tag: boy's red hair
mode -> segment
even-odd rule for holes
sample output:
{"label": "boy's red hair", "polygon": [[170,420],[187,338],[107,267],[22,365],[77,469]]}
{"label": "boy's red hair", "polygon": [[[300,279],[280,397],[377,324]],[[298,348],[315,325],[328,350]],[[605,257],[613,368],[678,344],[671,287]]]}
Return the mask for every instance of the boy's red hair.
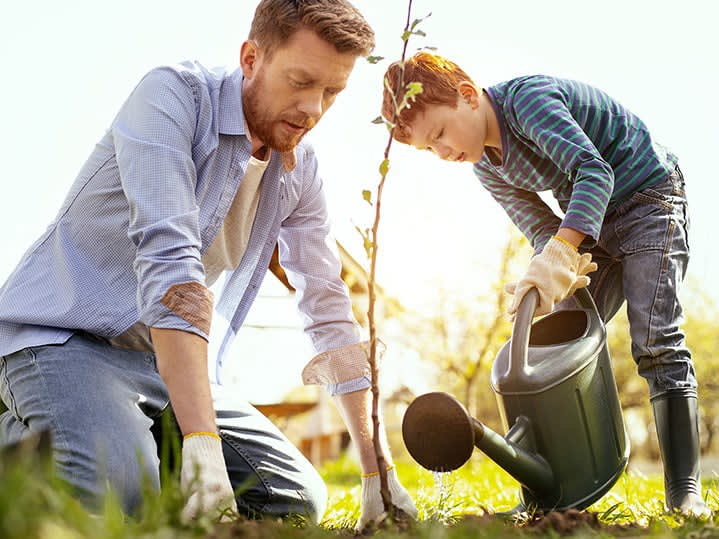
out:
{"label": "boy's red hair", "polygon": [[404,89],[398,89],[401,72],[401,62],[395,62],[388,67],[384,77],[392,91],[385,86],[383,96],[382,114],[387,120],[395,122],[394,138],[400,142],[409,143],[409,127],[417,115],[423,112],[428,105],[448,105],[456,108],[458,96],[458,84],[463,81],[473,82],[471,78],[455,63],[441,56],[425,52],[419,52],[405,62],[403,80],[405,86],[411,82],[418,82],[422,84],[423,91],[414,98],[409,107],[403,109],[398,118],[394,118],[395,114],[394,94],[399,98],[404,94]]}

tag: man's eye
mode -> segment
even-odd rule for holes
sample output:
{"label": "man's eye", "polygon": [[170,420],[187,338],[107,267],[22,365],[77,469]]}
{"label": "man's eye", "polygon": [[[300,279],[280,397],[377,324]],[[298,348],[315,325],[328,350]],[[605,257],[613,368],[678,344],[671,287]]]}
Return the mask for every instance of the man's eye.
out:
{"label": "man's eye", "polygon": [[290,83],[293,87],[302,88],[306,87],[308,84],[307,82],[295,80],[296,79],[290,79]]}

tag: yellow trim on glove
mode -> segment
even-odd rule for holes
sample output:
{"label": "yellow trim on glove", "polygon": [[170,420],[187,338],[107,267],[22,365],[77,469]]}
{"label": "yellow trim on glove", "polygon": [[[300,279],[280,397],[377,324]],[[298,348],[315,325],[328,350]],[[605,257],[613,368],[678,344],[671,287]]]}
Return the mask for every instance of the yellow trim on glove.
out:
{"label": "yellow trim on glove", "polygon": [[559,236],[555,235],[556,236],[552,236],[552,239],[555,239],[565,244],[570,247],[576,252],[578,252],[578,248],[567,240]]}
{"label": "yellow trim on glove", "polygon": [[[375,476],[379,475],[379,471],[369,473],[360,475],[362,478],[366,478]],[[392,470],[394,467],[394,465],[391,465],[386,468],[387,472],[388,471]]]}
{"label": "yellow trim on glove", "polygon": [[186,440],[192,437],[199,436],[208,436],[214,438],[221,441],[221,437],[215,432],[195,432],[184,435],[183,440]]}

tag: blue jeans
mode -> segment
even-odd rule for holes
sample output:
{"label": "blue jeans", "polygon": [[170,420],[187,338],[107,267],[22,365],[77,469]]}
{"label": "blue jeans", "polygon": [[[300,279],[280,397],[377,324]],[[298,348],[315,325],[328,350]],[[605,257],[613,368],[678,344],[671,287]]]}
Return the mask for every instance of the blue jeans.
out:
{"label": "blue jeans", "polygon": [[682,309],[677,294],[685,274],[689,258],[688,234],[689,222],[683,176],[678,167],[673,173],[660,183],[638,192],[612,210],[605,218],[597,245],[590,250],[599,270],[591,274],[589,289],[605,322],[612,318],[626,299],[631,341],[631,351],[640,375],[647,379],[651,399],[673,390],[695,395],[697,385],[691,354],[685,343],[685,336],[681,329]]}
{"label": "blue jeans", "polygon": [[[167,390],[158,373],[154,355],[112,347],[91,335],[76,334],[64,344],[27,348],[0,359],[0,395],[8,410],[0,416],[0,445],[18,441],[30,433],[48,429],[52,432],[54,456],[60,473],[77,491],[78,496],[88,507],[96,507],[108,484],[119,496],[127,513],[132,513],[140,506],[143,474],[157,490],[160,484],[158,450],[150,428],[169,403]],[[326,507],[326,486],[316,470],[273,424],[246,401],[214,392],[213,397],[229,477],[234,488],[241,487],[237,500],[240,511],[251,516],[263,515],[280,516],[297,513],[318,522]]]}

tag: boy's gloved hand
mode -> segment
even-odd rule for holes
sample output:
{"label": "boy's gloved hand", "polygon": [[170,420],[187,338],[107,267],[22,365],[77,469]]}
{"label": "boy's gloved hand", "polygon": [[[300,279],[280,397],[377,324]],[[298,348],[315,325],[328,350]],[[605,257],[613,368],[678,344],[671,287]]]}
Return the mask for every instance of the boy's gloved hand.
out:
{"label": "boy's gloved hand", "polygon": [[[190,495],[186,505],[183,509],[181,515],[182,520],[186,522],[205,513],[214,513],[218,515],[228,509],[237,514],[237,506],[233,490],[228,475],[222,450],[222,442],[218,436],[210,433],[192,433],[183,440],[181,478],[181,488]],[[225,513],[220,521],[227,521],[232,519]]]}
{"label": "boy's gloved hand", "polygon": [[[361,515],[357,525],[357,531],[361,531],[370,522],[376,519],[385,512],[380,491],[380,475],[377,473],[362,477]],[[394,505],[405,512],[414,520],[417,516],[417,509],[409,495],[398,479],[394,468],[387,471],[388,488]]]}
{"label": "boy's gloved hand", "polygon": [[514,299],[508,311],[512,316],[516,313],[518,306],[527,291],[533,287],[537,288],[539,292],[539,303],[534,315],[539,316],[550,313],[558,302],[573,294],[577,289],[585,287],[589,284],[590,279],[586,274],[597,269],[596,263],[591,262],[591,253],[585,253],[580,256],[575,247],[554,235],[547,243],[541,253],[533,257],[523,278],[517,283],[508,284],[505,288],[507,292],[514,294]]}

